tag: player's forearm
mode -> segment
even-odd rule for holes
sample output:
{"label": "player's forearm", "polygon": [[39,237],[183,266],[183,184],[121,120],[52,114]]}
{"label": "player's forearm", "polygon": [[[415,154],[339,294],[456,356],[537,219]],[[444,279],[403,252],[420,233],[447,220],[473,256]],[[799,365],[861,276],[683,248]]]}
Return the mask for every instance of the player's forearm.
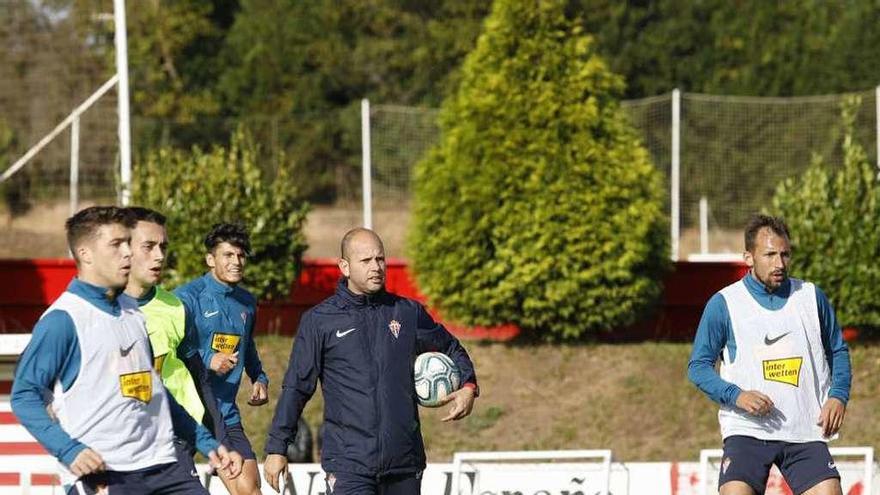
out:
{"label": "player's forearm", "polygon": [[287,447],[296,437],[299,418],[310,396],[290,387],[283,386],[276,408],[271,427],[267,433],[265,449],[266,454],[277,454],[286,455]]}
{"label": "player's forearm", "polygon": [[210,451],[216,450],[219,444],[205,427],[196,421],[174,398],[166,389],[166,395],[168,398],[171,417],[175,434],[195,446],[200,453],[207,456]]}
{"label": "player's forearm", "polygon": [[216,451],[220,444],[214,437],[207,428],[200,424],[196,424],[196,439],[194,444],[197,450],[203,455],[207,457],[211,451]]}
{"label": "player's forearm", "polygon": [[850,356],[848,348],[845,344],[833,352],[832,357],[832,366],[831,387],[829,392],[829,396],[840,400],[845,404],[849,401],[852,377]]}
{"label": "player's forearm", "polygon": [[272,423],[268,433],[265,450],[267,454],[285,454],[288,444],[295,439],[298,421],[306,404],[315,392],[317,385],[317,374],[314,367],[310,368],[311,372],[306,374],[307,378],[302,379],[297,371],[296,362],[304,362],[304,355],[297,356],[297,350],[294,346],[294,351],[283,382]]}
{"label": "player's forearm", "polygon": [[216,352],[209,350],[200,349],[198,352],[198,355],[202,361],[203,366],[208,370],[211,370],[211,363],[212,359]]}
{"label": "player's forearm", "polygon": [[86,446],[72,438],[49,415],[39,390],[24,386],[21,381],[16,381],[11,396],[11,403],[12,409],[17,419],[40,444],[52,455],[66,465],[70,465],[76,457]]}
{"label": "player's forearm", "polygon": [[688,379],[712,400],[722,405],[731,406],[735,406],[737,398],[741,390],[738,386],[722,379],[715,370],[713,361],[698,360],[692,359],[689,364],[688,369]]}
{"label": "player's forearm", "polygon": [[264,371],[253,335],[254,328],[252,325],[248,332],[248,344],[245,357],[244,366],[246,373],[253,383],[254,382],[259,381],[267,385],[269,381],[267,376]]}
{"label": "player's forearm", "polygon": [[433,341],[438,349],[452,359],[456,364],[461,374],[461,383],[471,383],[476,385],[477,380],[473,363],[466,350],[456,338],[443,326],[438,324],[436,328],[429,332],[429,340]]}
{"label": "player's forearm", "polygon": [[477,383],[477,379],[474,366],[468,354],[463,347],[459,345],[450,355],[451,359],[455,362],[461,375],[461,383],[464,384],[470,383],[476,387]]}
{"label": "player's forearm", "polygon": [[830,302],[822,290],[817,287],[816,291],[817,305],[823,344],[828,365],[831,372],[831,385],[829,396],[841,400],[845,405],[849,399],[852,376],[850,357],[848,347],[844,339],[842,331]]}
{"label": "player's forearm", "polygon": [[225,437],[225,423],[221,414],[217,406],[217,401],[210,383],[208,371],[197,352],[183,359],[184,363],[194,379],[197,391],[205,409],[205,414],[209,415],[213,429],[216,438],[221,439]]}
{"label": "player's forearm", "polygon": [[245,363],[245,370],[252,383],[258,381],[268,386],[269,380],[268,376],[265,372],[255,348],[254,351],[249,359]]}
{"label": "player's forearm", "polygon": [[451,358],[456,364],[461,374],[461,383],[471,383],[476,385],[477,380],[473,363],[467,352],[458,339],[454,336],[442,325],[434,321],[421,306],[419,312],[417,333],[419,352],[442,352]]}

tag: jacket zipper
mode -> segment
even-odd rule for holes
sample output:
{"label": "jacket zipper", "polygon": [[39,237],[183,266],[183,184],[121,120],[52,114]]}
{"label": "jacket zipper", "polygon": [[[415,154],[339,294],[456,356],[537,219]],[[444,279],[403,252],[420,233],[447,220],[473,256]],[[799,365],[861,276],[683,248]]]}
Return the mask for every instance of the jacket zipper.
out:
{"label": "jacket zipper", "polygon": [[[377,426],[377,438],[380,456],[378,464],[376,477],[378,482],[384,472],[384,467],[385,461],[382,423],[382,419],[380,403],[381,397],[381,385],[380,381],[381,373],[381,357],[377,354],[374,358],[374,371],[376,374],[376,395],[374,399],[374,407],[376,412]],[[376,326],[377,331],[374,335],[374,345],[378,351],[381,347],[382,332],[377,330],[381,327]],[[369,310],[368,315],[371,320],[376,320],[376,306],[369,306]]]}

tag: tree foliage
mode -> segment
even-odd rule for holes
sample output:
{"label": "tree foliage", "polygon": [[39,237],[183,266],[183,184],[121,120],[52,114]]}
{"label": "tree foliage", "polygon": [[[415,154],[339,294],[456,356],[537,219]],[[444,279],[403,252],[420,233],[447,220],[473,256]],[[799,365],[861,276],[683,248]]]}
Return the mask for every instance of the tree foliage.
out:
{"label": "tree foliage", "polygon": [[228,68],[220,79],[218,90],[228,111],[240,118],[268,114],[282,116],[280,124],[273,130],[282,146],[309,172],[311,180],[302,186],[311,197],[329,201],[337,197],[336,179],[339,175],[357,174],[360,152],[360,100],[366,97],[382,102],[401,104],[437,104],[442,97],[444,88],[457,77],[457,67],[462,57],[471,49],[485,11],[485,2],[452,0],[433,2],[398,2],[386,0],[344,0],[294,1],[244,0],[227,39],[223,63]]}
{"label": "tree foliage", "polygon": [[512,322],[526,329],[539,330],[546,338],[570,338],[631,323],[655,302],[661,291],[660,277],[667,264],[668,251],[660,176],[622,115],[617,101],[624,84],[595,52],[593,39],[565,14],[563,1],[497,0],[474,51],[465,59],[459,90],[444,103],[440,123],[443,135],[441,143],[417,166],[414,223],[410,241],[411,255],[420,288],[451,317],[467,323],[488,325]]}
{"label": "tree foliage", "polygon": [[244,131],[239,130],[232,137],[228,146],[215,146],[208,152],[196,147],[189,151],[165,147],[152,153],[136,168],[133,183],[133,202],[163,212],[168,218],[168,231],[171,245],[168,263],[167,283],[174,287],[205,272],[203,239],[213,224],[223,221],[241,221],[248,227],[251,236],[252,254],[248,261],[246,283],[259,299],[271,299],[288,295],[292,284],[297,278],[306,244],[302,230],[308,207],[295,190],[290,166],[280,167],[277,177],[266,177],[257,162],[258,147]]}
{"label": "tree foliage", "polygon": [[880,327],[880,266],[876,263],[880,255],[880,180],[877,169],[869,160],[865,150],[854,137],[854,120],[861,101],[853,97],[845,103],[843,109],[843,166],[836,170],[826,164],[821,156],[816,155],[808,171],[801,177],[788,180],[780,184],[773,199],[773,209],[786,219],[790,227],[794,254],[793,272],[798,276],[815,282],[825,290],[836,309],[837,317],[842,325]]}
{"label": "tree foliage", "polygon": [[623,75],[628,85],[626,97],[635,98],[665,93],[677,87],[685,91],[718,94],[770,96],[810,95],[851,91],[873,87],[878,79],[877,53],[870,48],[878,42],[876,30],[872,28],[880,19],[876,4],[869,0],[807,0],[800,2],[768,2],[761,0],[656,0],[644,2],[620,2],[612,0],[573,0],[570,9],[583,14],[585,28],[596,35],[600,53],[608,58],[611,69]]}

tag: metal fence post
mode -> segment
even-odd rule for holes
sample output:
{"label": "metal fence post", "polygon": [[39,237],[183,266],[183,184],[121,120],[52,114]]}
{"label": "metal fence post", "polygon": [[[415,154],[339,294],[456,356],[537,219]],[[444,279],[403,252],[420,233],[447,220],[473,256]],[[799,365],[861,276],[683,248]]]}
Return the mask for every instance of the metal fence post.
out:
{"label": "metal fence post", "polygon": [[700,236],[700,254],[708,254],[709,252],[708,220],[708,199],[704,196],[700,198],[699,205]]}
{"label": "metal fence post", "polygon": [[876,158],[878,170],[878,178],[880,178],[880,86],[875,87],[875,121],[876,129],[875,133],[876,147],[877,154]]}
{"label": "metal fence post", "polygon": [[370,107],[369,100],[365,98],[361,100],[362,148],[362,179],[363,213],[363,226],[368,229],[372,229],[372,212],[371,171],[371,152],[370,129]]}
{"label": "metal fence post", "polygon": [[681,95],[680,90],[676,88],[672,93],[672,119],[671,142],[671,176],[670,180],[671,194],[671,257],[673,261],[679,261],[680,221],[680,106],[680,99]]}
{"label": "metal fence post", "polygon": [[131,139],[130,124],[128,67],[127,34],[125,4],[125,0],[114,0],[115,41],[116,55],[116,65],[118,78],[118,133],[119,141],[121,189],[120,200],[122,206],[128,206],[131,195],[131,152],[130,143]]}
{"label": "metal fence post", "polygon": [[77,212],[78,206],[78,176],[79,156],[80,134],[80,117],[77,115],[73,120],[71,124],[71,140],[69,190],[70,206],[70,215],[72,216]]}

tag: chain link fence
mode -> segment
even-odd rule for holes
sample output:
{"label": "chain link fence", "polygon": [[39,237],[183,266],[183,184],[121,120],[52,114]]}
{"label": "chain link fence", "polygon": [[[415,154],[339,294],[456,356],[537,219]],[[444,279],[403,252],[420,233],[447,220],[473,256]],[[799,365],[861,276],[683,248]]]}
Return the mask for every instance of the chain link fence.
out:
{"label": "chain link fence", "polygon": [[[113,40],[90,38],[88,27],[77,21],[78,17],[63,9],[55,10],[51,5],[38,2],[8,1],[0,9],[0,103],[0,173],[7,168],[48,133],[112,76]],[[118,152],[116,94],[112,90],[84,113],[79,121],[79,197],[83,202],[114,200],[116,193]],[[23,214],[35,205],[62,199],[66,207],[69,189],[71,141],[69,130],[50,143],[21,170],[0,186],[4,200],[0,205],[0,212],[8,216]],[[100,12],[96,10],[88,18],[100,23]]]}
{"label": "chain link fence", "polygon": [[[741,229],[750,215],[769,207],[776,187],[782,180],[802,174],[818,154],[829,167],[842,165],[841,145],[843,136],[840,107],[846,95],[782,98],[736,97],[681,93],[678,135],[680,140],[679,159],[679,259],[698,253],[740,253],[742,249]],[[388,197],[398,205],[408,205],[411,188],[411,172],[415,164],[440,137],[436,124],[437,110],[375,105],[370,114],[374,198],[374,205]],[[672,191],[673,137],[673,95],[662,96],[623,101],[622,108],[664,177],[668,191]],[[859,93],[862,102],[856,125],[856,135],[872,160],[876,161],[877,119],[875,90]],[[707,221],[707,245],[700,244],[700,200],[705,198]],[[671,192],[666,211],[672,214],[673,196]]]}

